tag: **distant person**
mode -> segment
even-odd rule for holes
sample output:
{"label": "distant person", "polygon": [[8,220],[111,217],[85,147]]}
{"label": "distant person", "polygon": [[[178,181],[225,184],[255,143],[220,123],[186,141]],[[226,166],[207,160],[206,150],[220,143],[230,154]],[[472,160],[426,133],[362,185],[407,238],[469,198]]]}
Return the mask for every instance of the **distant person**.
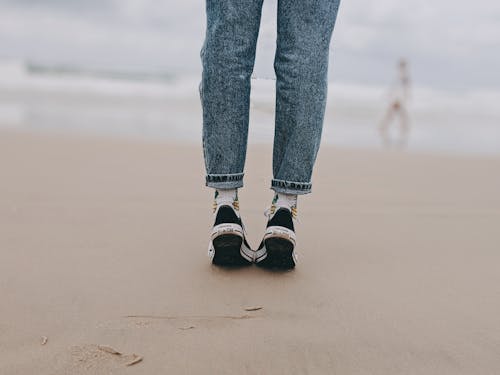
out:
{"label": "distant person", "polygon": [[203,69],[200,91],[203,113],[203,146],[206,171],[206,185],[215,189],[214,210],[215,220],[208,249],[213,263],[220,265],[237,265],[255,262],[267,267],[294,268],[296,259],[294,250],[296,242],[294,223],[297,213],[297,195],[311,193],[311,176],[320,143],[327,95],[327,76],[330,44],[340,0],[278,0],[277,23],[277,46],[274,63],[276,78],[276,108],[273,156],[273,178],[270,184],[275,193],[268,214],[268,222],[262,241],[257,250],[252,250],[245,238],[245,232],[240,215],[237,189],[243,186],[243,174],[247,145],[251,76],[253,71],[263,0],[206,0],[207,26],[205,40],[200,53]]}
{"label": "distant person", "polygon": [[[407,106],[410,94],[410,81],[408,69],[408,65],[405,59],[401,59],[398,64],[398,75],[396,81],[391,87],[389,93],[389,106],[380,124],[379,130],[384,146],[390,146],[393,144],[403,147],[407,146],[410,127]],[[398,116],[399,132],[399,138],[394,141],[391,139],[390,132],[390,126],[395,116]]]}

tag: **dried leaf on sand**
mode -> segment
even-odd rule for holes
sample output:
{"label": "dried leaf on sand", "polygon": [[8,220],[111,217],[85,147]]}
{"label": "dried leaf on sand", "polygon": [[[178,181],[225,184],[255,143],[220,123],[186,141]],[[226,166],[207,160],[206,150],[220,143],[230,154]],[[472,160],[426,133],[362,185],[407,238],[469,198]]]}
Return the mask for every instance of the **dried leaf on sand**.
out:
{"label": "dried leaf on sand", "polygon": [[144,358],[140,356],[135,354],[132,354],[132,359],[124,365],[129,366],[131,366],[136,364],[142,361],[143,359]]}
{"label": "dried leaf on sand", "polygon": [[121,353],[115,349],[109,346],[105,345],[98,345],[98,349],[105,352],[115,355],[120,355],[123,353]]}
{"label": "dried leaf on sand", "polygon": [[259,306],[257,307],[248,307],[243,310],[247,311],[257,311],[262,309],[264,308]]}

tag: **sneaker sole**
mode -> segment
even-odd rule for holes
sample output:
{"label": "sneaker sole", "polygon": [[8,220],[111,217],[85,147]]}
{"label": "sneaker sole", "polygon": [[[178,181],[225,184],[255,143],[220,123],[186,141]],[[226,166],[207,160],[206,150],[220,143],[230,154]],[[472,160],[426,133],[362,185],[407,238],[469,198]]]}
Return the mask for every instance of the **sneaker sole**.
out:
{"label": "sneaker sole", "polygon": [[225,234],[216,237],[212,241],[214,251],[214,255],[212,261],[213,264],[223,266],[242,266],[251,264],[251,260],[248,260],[243,248],[243,239],[241,236],[234,234]]}
{"label": "sneaker sole", "polygon": [[266,257],[261,261],[257,264],[265,268],[270,268],[287,270],[288,269],[293,269],[296,265],[294,253],[294,244],[288,240],[282,238],[276,237],[264,239],[264,244],[266,251]]}

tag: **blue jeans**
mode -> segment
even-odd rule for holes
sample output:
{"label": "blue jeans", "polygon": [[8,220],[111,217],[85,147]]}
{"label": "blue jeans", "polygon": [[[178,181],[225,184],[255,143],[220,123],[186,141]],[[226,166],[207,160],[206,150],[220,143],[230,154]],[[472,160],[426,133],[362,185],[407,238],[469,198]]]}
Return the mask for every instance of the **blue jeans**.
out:
{"label": "blue jeans", "polygon": [[[311,191],[311,177],[320,143],[327,95],[329,48],[340,0],[278,0],[277,27],[277,45],[274,63],[276,77],[275,130],[273,150],[273,177],[270,187],[277,192],[293,194],[305,194]],[[215,188],[242,188],[248,135],[250,90],[263,0],[206,0],[207,27],[205,39],[200,53],[203,69],[199,90],[203,111],[203,146],[206,170],[206,185]]]}

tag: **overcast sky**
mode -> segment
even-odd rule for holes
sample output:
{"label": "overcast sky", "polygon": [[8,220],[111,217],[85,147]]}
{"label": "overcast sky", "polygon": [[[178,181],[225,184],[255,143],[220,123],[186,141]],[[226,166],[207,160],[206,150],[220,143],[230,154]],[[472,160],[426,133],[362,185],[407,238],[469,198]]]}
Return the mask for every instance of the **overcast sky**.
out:
{"label": "overcast sky", "polygon": [[[419,84],[444,89],[463,89],[486,88],[500,90],[500,2],[491,0],[462,1],[458,0],[411,1],[391,0],[342,0],[333,40],[331,55],[331,79],[339,81],[366,84],[384,84],[393,77],[395,61],[402,55],[410,60],[413,80]],[[171,71],[175,73],[198,74],[200,69],[199,54],[205,25],[204,0],[0,0],[0,57],[17,59],[49,64],[66,64],[87,65],[109,69],[114,68]],[[255,72],[255,76],[272,77],[272,60],[275,44],[276,0],[264,0],[264,11]]]}

